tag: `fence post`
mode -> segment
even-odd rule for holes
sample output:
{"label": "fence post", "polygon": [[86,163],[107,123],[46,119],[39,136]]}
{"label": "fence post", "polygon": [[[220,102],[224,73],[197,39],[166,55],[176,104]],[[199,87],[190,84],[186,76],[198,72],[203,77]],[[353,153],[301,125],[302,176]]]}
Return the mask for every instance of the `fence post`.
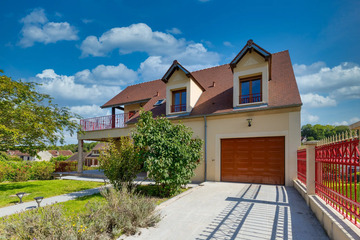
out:
{"label": "fence post", "polygon": [[306,181],[307,195],[314,195],[315,193],[315,148],[318,142],[319,141],[309,141],[305,143],[306,147]]}

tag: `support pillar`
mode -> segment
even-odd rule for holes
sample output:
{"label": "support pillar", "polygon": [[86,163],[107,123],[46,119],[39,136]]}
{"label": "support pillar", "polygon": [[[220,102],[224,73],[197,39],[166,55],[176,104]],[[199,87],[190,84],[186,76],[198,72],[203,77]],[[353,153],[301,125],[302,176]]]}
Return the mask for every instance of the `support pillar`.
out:
{"label": "support pillar", "polygon": [[77,171],[78,173],[82,173],[83,171],[83,140],[78,140],[78,164]]}
{"label": "support pillar", "polygon": [[115,128],[115,107],[112,107],[112,128]]}
{"label": "support pillar", "polygon": [[315,193],[315,148],[318,142],[319,141],[309,141],[305,143],[306,147],[306,181],[307,195],[314,195]]}

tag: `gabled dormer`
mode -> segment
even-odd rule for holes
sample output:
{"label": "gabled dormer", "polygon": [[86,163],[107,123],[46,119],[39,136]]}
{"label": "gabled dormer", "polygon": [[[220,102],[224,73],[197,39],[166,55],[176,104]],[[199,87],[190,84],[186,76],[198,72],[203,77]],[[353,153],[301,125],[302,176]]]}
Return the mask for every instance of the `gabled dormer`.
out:
{"label": "gabled dormer", "polygon": [[179,63],[175,60],[163,77],[162,80],[166,85],[166,115],[183,114],[190,113],[203,92],[205,90],[187,69],[186,69]]}
{"label": "gabled dormer", "polygon": [[268,104],[268,83],[271,79],[271,54],[256,44],[250,39],[245,46],[233,60],[230,64],[231,69],[233,73],[233,107],[235,108],[251,106],[264,105]]}

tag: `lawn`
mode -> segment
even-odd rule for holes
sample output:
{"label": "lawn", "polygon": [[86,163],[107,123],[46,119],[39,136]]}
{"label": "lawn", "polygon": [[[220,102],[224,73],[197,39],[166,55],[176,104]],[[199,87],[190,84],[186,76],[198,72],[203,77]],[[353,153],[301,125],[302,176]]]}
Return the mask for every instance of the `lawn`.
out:
{"label": "lawn", "polygon": [[0,193],[1,191],[0,200],[0,207],[8,206],[13,204],[19,202],[19,198],[15,194],[19,192],[24,192],[29,194],[23,197],[23,201],[25,202],[34,200],[34,197],[42,196],[45,198],[59,195],[74,192],[93,188],[105,185],[104,183],[98,182],[77,181],[71,180],[40,180],[38,181],[16,182],[12,182],[0,183]]}

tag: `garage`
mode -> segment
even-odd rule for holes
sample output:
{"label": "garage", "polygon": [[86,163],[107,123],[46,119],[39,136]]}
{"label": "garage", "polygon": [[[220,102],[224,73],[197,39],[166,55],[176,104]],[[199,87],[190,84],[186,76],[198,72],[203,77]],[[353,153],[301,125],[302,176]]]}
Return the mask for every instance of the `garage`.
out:
{"label": "garage", "polygon": [[267,184],[278,184],[285,185],[285,137],[281,136],[279,137],[266,137],[244,138],[221,139],[221,181]]}

